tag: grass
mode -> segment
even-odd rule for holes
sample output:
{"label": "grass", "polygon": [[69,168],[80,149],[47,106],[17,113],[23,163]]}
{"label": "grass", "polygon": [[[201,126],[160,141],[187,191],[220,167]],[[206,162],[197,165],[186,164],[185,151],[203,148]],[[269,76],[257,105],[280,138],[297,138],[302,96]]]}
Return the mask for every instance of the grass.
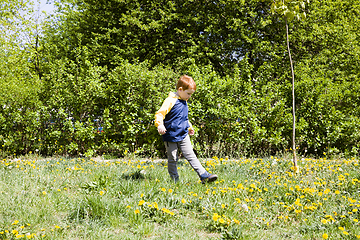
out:
{"label": "grass", "polygon": [[101,161],[78,158],[74,159],[60,158],[42,159],[28,156],[17,160],[4,159],[0,161],[0,239],[202,239],[360,239],[359,214],[360,205],[359,170],[359,159],[303,159],[299,161],[300,173],[295,175],[291,169],[291,160],[273,157],[258,159],[200,159],[209,171],[218,174],[219,178],[216,182],[203,185],[186,161],[182,160],[178,164],[181,180],[176,184],[170,180],[167,171],[166,162],[132,158],[128,159]]}

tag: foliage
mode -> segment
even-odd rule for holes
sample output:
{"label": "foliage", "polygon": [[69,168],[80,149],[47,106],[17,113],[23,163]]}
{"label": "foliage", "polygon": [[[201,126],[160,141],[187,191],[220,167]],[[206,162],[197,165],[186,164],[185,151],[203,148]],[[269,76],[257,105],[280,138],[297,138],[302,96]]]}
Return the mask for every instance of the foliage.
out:
{"label": "foliage", "polygon": [[[196,134],[192,139],[196,152],[201,156],[239,156],[282,153],[291,147],[291,89],[282,22],[272,15],[268,1],[213,1],[203,4],[198,1],[157,2],[141,1],[76,1],[59,2],[57,14],[40,24],[33,18],[24,18],[21,13],[31,17],[34,12],[20,1],[1,1],[1,30],[10,34],[1,34],[0,69],[0,146],[2,156],[9,156],[30,154],[92,157],[98,155],[115,157],[126,156],[164,156],[164,146],[153,124],[154,114],[170,91],[175,91],[174,87],[180,74],[188,74],[194,78],[199,88],[189,102],[189,117],[196,130]],[[360,147],[359,110],[359,34],[358,1],[310,1],[305,8],[307,20],[294,25],[290,22],[289,37],[296,74],[297,147],[301,155],[342,154],[346,156],[357,155]]]}

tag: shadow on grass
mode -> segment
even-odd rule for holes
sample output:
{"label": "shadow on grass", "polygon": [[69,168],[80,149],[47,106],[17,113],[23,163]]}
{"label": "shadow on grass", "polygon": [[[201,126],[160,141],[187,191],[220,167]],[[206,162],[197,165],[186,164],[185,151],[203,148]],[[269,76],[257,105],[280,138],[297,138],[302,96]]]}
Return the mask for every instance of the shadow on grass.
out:
{"label": "shadow on grass", "polygon": [[146,172],[143,170],[136,170],[136,171],[124,174],[122,174],[121,178],[125,179],[126,180],[143,180],[150,179],[150,177],[148,176],[146,176]]}

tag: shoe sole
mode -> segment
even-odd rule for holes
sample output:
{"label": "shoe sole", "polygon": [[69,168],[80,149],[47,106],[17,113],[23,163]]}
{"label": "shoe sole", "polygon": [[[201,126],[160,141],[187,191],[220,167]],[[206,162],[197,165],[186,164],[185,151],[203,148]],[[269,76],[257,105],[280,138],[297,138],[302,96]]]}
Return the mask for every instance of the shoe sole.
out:
{"label": "shoe sole", "polygon": [[215,175],[214,176],[207,178],[203,180],[202,179],[202,184],[213,182],[217,180],[218,176],[216,175]]}

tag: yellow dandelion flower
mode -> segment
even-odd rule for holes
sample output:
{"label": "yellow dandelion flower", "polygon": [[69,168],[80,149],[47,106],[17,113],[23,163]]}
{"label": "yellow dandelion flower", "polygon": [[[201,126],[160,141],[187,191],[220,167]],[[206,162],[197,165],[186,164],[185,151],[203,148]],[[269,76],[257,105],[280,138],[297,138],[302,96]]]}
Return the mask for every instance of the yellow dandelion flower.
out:
{"label": "yellow dandelion flower", "polygon": [[138,210],[137,208],[134,212],[136,213],[134,214],[139,214],[140,212],[139,208]]}
{"label": "yellow dandelion flower", "polygon": [[220,216],[216,213],[214,213],[212,218],[215,222],[216,221],[218,220]]}
{"label": "yellow dandelion flower", "polygon": [[46,191],[43,191],[42,194],[45,195],[47,194]]}
{"label": "yellow dandelion flower", "polygon": [[100,191],[99,193],[100,195],[104,195],[104,191]]}
{"label": "yellow dandelion flower", "polygon": [[138,206],[142,206],[145,202],[144,200],[140,200],[138,204]]}
{"label": "yellow dandelion flower", "polygon": [[345,235],[349,235],[349,234],[347,231],[343,231],[344,236]]}
{"label": "yellow dandelion flower", "polygon": [[354,222],[358,222],[358,219],[353,219]]}
{"label": "yellow dandelion flower", "polygon": [[323,239],[328,239],[328,234],[324,233],[322,236]]}
{"label": "yellow dandelion flower", "polygon": [[223,224],[225,223],[225,220],[222,218],[220,218],[219,221],[222,225]]}
{"label": "yellow dandelion flower", "polygon": [[174,191],[171,189],[169,189],[168,192],[171,193]]}
{"label": "yellow dandelion flower", "polygon": [[187,200],[183,199],[180,201],[184,204],[187,202],[185,201]]}
{"label": "yellow dandelion flower", "polygon": [[14,225],[15,225],[19,223],[19,222],[20,221],[16,220],[11,224]]}
{"label": "yellow dandelion flower", "polygon": [[240,223],[240,221],[234,218],[234,220],[233,218],[234,223],[239,225]]}
{"label": "yellow dandelion flower", "polygon": [[161,188],[161,191],[165,192],[167,190],[165,188]]}
{"label": "yellow dandelion flower", "polygon": [[321,223],[326,224],[327,222],[327,220],[326,219],[322,219],[321,222]]}

